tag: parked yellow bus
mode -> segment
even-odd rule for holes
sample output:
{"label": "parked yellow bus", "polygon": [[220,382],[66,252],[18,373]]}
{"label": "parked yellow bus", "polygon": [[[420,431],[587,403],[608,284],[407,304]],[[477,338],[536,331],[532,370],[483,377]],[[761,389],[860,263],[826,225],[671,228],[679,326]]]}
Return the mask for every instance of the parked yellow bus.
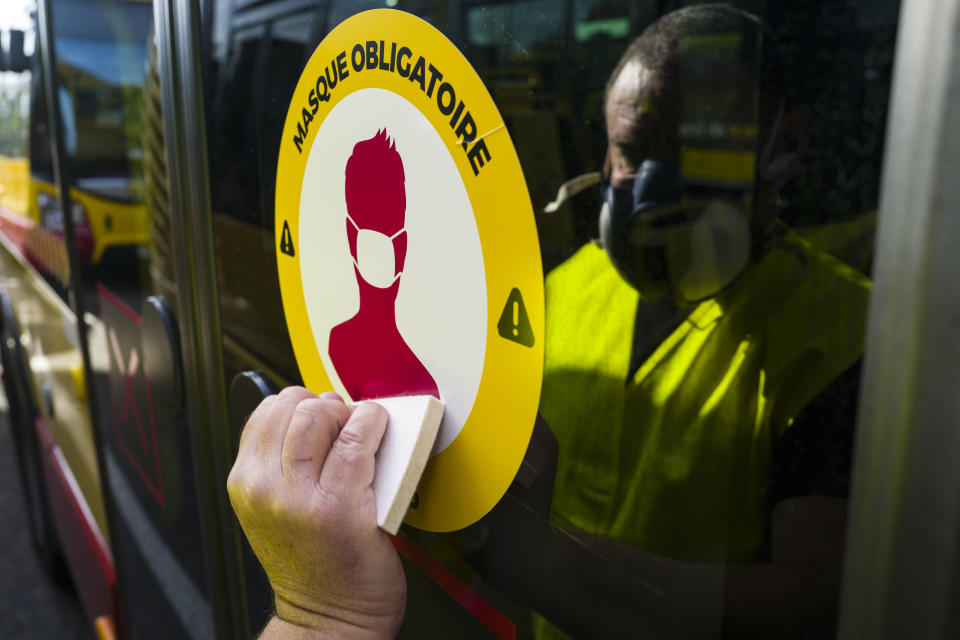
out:
{"label": "parked yellow bus", "polygon": [[[107,251],[116,248],[132,248],[146,244],[147,233],[141,171],[142,151],[136,126],[141,108],[146,60],[145,41],[151,13],[149,3],[133,1],[119,4],[116,11],[126,12],[124,40],[117,42],[102,6],[78,7],[58,26],[61,46],[56,67],[59,81],[58,96],[64,131],[64,151],[69,157],[76,173],[71,195],[78,253],[81,264],[98,265]],[[66,284],[65,251],[57,246],[63,244],[63,221],[57,198],[50,152],[44,79],[38,54],[31,66],[28,159],[2,159],[0,165],[7,193],[0,211],[0,225],[36,267]]]}

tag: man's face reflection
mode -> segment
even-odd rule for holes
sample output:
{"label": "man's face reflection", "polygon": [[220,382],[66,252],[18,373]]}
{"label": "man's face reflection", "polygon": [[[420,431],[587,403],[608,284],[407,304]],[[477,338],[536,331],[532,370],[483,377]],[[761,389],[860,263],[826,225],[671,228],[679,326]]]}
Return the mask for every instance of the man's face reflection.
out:
{"label": "man's face reflection", "polygon": [[634,60],[624,66],[610,88],[605,105],[605,115],[608,145],[607,160],[609,171],[607,178],[610,184],[617,187],[631,187],[639,165],[646,158],[659,157],[676,162],[676,124],[668,121],[673,110],[665,108],[670,92],[658,75],[646,68],[638,61]]}

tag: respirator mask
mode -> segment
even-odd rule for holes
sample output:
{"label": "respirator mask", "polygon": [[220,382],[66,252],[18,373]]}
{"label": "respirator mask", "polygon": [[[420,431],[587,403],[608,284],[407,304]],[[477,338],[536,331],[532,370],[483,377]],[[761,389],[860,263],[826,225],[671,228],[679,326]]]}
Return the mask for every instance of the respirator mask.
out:
{"label": "respirator mask", "polygon": [[652,301],[669,292],[678,304],[693,304],[715,295],[731,283],[749,265],[753,243],[750,220],[751,193],[720,189],[686,189],[681,193],[678,171],[665,160],[649,159],[641,163],[631,188],[607,186],[604,193],[599,222],[600,237],[604,247],[619,274],[639,292],[642,299]]}
{"label": "respirator mask", "polygon": [[393,285],[402,273],[397,267],[396,256],[397,252],[396,241],[406,230],[402,228],[391,236],[369,229],[360,228],[347,213],[347,218],[357,231],[356,250],[356,255],[353,260],[354,264],[364,281],[377,288],[387,288]]}

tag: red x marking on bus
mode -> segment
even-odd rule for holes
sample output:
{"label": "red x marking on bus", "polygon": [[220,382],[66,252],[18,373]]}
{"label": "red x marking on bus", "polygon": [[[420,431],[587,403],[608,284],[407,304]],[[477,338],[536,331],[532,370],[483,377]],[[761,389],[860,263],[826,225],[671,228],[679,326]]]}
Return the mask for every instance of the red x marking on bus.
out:
{"label": "red x marking on bus", "polygon": [[125,367],[116,332],[112,327],[109,331],[110,344],[117,366],[124,379],[124,389],[120,411],[120,424],[126,424],[127,420],[128,410],[131,410],[144,453],[149,453],[149,446],[144,428],[133,393],[133,386],[139,366],[139,355],[135,347],[131,348],[128,361]]}

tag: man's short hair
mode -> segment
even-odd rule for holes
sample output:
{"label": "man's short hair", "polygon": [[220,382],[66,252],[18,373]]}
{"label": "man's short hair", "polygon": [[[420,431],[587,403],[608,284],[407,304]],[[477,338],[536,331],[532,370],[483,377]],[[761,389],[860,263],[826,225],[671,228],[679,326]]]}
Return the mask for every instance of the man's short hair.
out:
{"label": "man's short hair", "polygon": [[678,72],[679,52],[683,38],[691,36],[704,36],[736,31],[744,35],[741,53],[746,64],[750,64],[749,56],[756,56],[756,49],[750,45],[766,38],[764,27],[759,18],[747,12],[725,4],[706,4],[687,7],[668,13],[646,28],[628,47],[610,75],[606,86],[605,98],[625,67],[634,62],[639,62],[643,68],[654,73],[666,87],[675,89]]}

